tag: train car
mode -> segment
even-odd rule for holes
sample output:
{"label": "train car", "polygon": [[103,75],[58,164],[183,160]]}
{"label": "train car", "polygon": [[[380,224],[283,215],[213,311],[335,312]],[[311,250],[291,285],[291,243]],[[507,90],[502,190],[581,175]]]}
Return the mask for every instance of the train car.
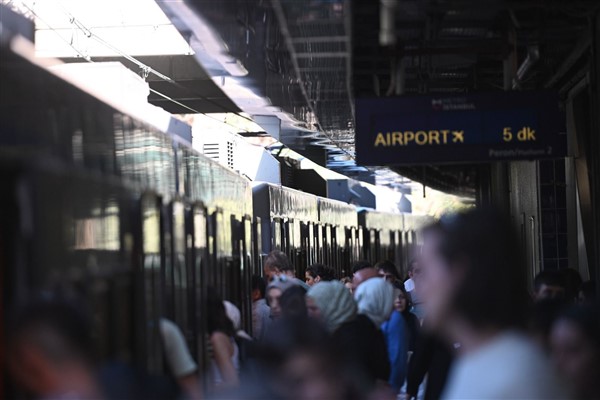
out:
{"label": "train car", "polygon": [[2,87],[0,94],[0,172],[4,192],[0,199],[0,269],[2,273],[2,307],[10,309],[42,293],[79,299],[92,317],[98,352],[103,359],[128,361],[151,372],[163,373],[164,365],[157,322],[160,317],[170,318],[180,326],[198,362],[205,360],[202,291],[210,284],[241,308],[246,322],[250,320],[249,279],[252,270],[251,243],[252,194],[248,180],[193,151],[188,143],[148,123],[122,106],[108,103],[89,91],[63,79],[36,63],[30,43],[14,39],[0,44]]}
{"label": "train car", "polygon": [[340,201],[318,197],[319,223],[318,233],[319,239],[316,243],[321,262],[332,267],[338,277],[346,276],[351,274],[351,267],[353,263],[361,259],[361,249],[358,231],[358,219],[356,207]]}
{"label": "train car", "polygon": [[[321,260],[322,256],[319,250],[319,213],[317,196],[289,188],[268,183],[256,183],[253,187],[253,205],[257,226],[255,240],[257,246],[256,253],[263,256],[274,250],[280,250],[287,254],[290,260],[295,267],[297,276],[302,277],[307,266]],[[263,274],[257,268],[256,274]]]}
{"label": "train car", "polygon": [[405,274],[408,263],[417,253],[420,242],[419,229],[432,220],[425,216],[417,216],[410,214],[399,214],[382,212],[368,209],[363,209],[358,212],[359,225],[362,229],[363,241],[363,258],[372,263],[385,260],[390,260],[396,265],[401,275]]}

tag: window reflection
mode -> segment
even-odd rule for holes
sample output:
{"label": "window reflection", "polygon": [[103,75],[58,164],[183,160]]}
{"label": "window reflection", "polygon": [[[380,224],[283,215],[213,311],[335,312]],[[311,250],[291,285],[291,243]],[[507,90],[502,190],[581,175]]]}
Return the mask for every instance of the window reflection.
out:
{"label": "window reflection", "polygon": [[120,231],[119,208],[115,202],[111,202],[105,208],[94,208],[91,212],[92,216],[83,218],[78,218],[74,220],[74,243],[73,248],[77,250],[89,250],[93,249],[100,250],[118,251],[120,248]]}

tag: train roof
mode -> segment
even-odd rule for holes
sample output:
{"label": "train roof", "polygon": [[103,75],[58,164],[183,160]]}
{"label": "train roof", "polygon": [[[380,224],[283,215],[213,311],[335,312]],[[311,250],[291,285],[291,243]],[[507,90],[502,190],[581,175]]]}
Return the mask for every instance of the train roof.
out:
{"label": "train roof", "polygon": [[283,186],[279,186],[270,183],[258,182],[252,186],[254,215],[263,218],[284,218],[295,219],[308,222],[318,222],[319,218],[318,207],[318,200],[317,196]]}
{"label": "train roof", "polygon": [[357,210],[355,206],[342,201],[326,198],[318,197],[319,217],[319,221],[326,224],[342,226],[358,226],[358,221]]}
{"label": "train roof", "polygon": [[[167,201],[178,193],[187,195],[192,201],[199,201],[210,207],[215,204],[239,214],[252,214],[250,181],[192,149],[188,142],[170,131],[170,127],[182,125],[166,123],[164,128],[159,127],[158,118],[148,118],[143,108],[117,103],[80,81],[69,80],[67,75],[48,68],[60,61],[34,58],[33,45],[21,37],[16,37],[0,48],[3,89],[0,97],[3,127],[0,139],[5,151],[13,149],[28,162],[35,162],[45,158],[59,160],[67,166],[120,178],[140,190],[149,190],[160,194]],[[180,168],[176,170],[177,161]]]}

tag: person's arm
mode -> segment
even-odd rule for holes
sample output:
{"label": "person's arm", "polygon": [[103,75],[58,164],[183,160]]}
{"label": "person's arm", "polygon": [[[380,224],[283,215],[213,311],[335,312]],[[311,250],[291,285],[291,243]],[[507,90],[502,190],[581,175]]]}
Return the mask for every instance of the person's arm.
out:
{"label": "person's arm", "polygon": [[407,377],[407,399],[415,398],[417,396],[419,388],[428,370],[432,360],[433,354],[433,337],[426,334],[420,334],[417,340],[416,348],[411,358],[409,365]]}
{"label": "person's arm", "polygon": [[160,320],[160,328],[166,361],[171,373],[175,378],[180,387],[190,399],[198,399],[202,398],[202,392],[198,375],[198,368],[190,353],[182,333],[178,326],[171,321],[164,318]]}
{"label": "person's arm", "polygon": [[201,385],[199,378],[196,373],[191,373],[191,374],[177,378],[178,385],[180,386],[190,400],[200,400],[203,398]]}
{"label": "person's arm", "polygon": [[220,332],[216,332],[211,335],[210,339],[212,344],[215,361],[223,379],[224,386],[237,386],[239,382],[238,374],[231,360],[231,357],[233,353],[232,345],[229,337]]}

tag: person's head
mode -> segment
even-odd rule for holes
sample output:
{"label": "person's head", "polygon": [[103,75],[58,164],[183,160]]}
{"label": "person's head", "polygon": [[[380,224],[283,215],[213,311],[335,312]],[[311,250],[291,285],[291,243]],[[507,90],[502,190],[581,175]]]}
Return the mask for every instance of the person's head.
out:
{"label": "person's head", "polygon": [[7,341],[5,351],[8,368],[15,382],[27,392],[41,398],[69,394],[84,397],[98,394],[95,387],[93,345],[90,322],[83,312],[76,305],[60,300],[37,300],[16,311],[9,319],[5,332]]}
{"label": "person's head", "polygon": [[394,301],[394,306],[395,310],[401,313],[406,313],[410,311],[411,306],[411,302],[410,295],[407,293],[403,284],[395,285],[398,290],[396,292],[397,295]]}
{"label": "person's head", "polygon": [[352,273],[354,274],[359,271],[365,269],[371,268],[373,267],[370,262],[369,262],[365,260],[363,260],[356,262],[352,267]]}
{"label": "person's head", "polygon": [[307,317],[307,310],[305,301],[306,289],[299,285],[294,285],[283,292],[279,300],[279,305],[281,310],[281,314],[283,317],[302,318]]}
{"label": "person's head", "polygon": [[359,314],[366,315],[378,327],[389,318],[393,310],[394,296],[394,289],[392,285],[384,279],[377,277],[368,280],[364,282],[355,290],[354,295],[356,301]]}
{"label": "person's head", "polygon": [[316,319],[324,323],[329,332],[334,332],[343,324],[351,320],[355,317],[357,310],[357,306],[351,294],[341,282],[333,281],[317,283],[310,288],[306,295],[306,303],[309,317]]}
{"label": "person's head", "polygon": [[414,258],[410,260],[408,264],[407,269],[408,278],[412,279],[413,277],[414,271],[416,267],[418,262],[416,258]]}
{"label": "person's head", "polygon": [[274,318],[278,318],[281,316],[282,312],[280,301],[281,297],[286,290],[296,285],[292,280],[284,276],[274,277],[274,280],[269,283],[266,290],[266,299],[271,311],[271,316]]}
{"label": "person's head", "polygon": [[267,334],[265,341],[257,344],[256,348],[261,364],[260,370],[265,371],[266,375],[261,385],[272,387],[272,392],[259,398],[306,399],[359,399],[366,398],[366,388],[362,384],[362,377],[356,369],[343,362],[344,358],[340,356],[330,334],[325,328],[322,323],[311,318],[294,318],[284,317],[272,324]]}
{"label": "person's head", "polygon": [[206,298],[205,296],[207,315],[207,328],[209,333],[220,332],[232,337],[235,333],[234,324],[227,314],[225,306],[222,298],[214,287],[208,287],[206,291]]}
{"label": "person's head", "polygon": [[[475,209],[464,213],[445,216],[423,230],[424,243],[419,261],[419,295],[426,299],[425,310],[430,328],[436,330],[454,340],[468,329],[474,332],[493,332],[522,325],[527,302],[527,295],[524,270],[521,266],[518,247],[507,219],[496,213],[488,210]],[[461,332],[450,332],[459,328]]]}
{"label": "person's head", "polygon": [[379,274],[378,270],[372,267],[366,267],[368,268],[363,268],[357,271],[353,274],[352,285],[353,290],[355,290],[364,282],[372,278],[379,277]]}
{"label": "person's head", "polygon": [[558,271],[543,271],[538,273],[534,279],[534,290],[533,297],[534,301],[540,301],[555,298],[565,298],[565,288],[563,276]]}
{"label": "person's head", "polygon": [[600,311],[592,306],[574,306],[563,313],[554,323],[551,334],[551,344],[553,360],[565,381],[571,384],[576,398],[600,398]]}
{"label": "person's head", "polygon": [[596,299],[596,290],[594,281],[587,281],[582,283],[578,293],[578,302],[582,304],[593,304]]}
{"label": "person's head", "polygon": [[388,260],[380,261],[373,267],[378,270],[379,275],[391,283],[395,282],[395,281],[400,279],[398,272],[396,268],[395,264]]}
{"label": "person's head", "polygon": [[353,279],[350,277],[344,277],[339,281],[350,291],[348,292],[353,293]]}
{"label": "person's head", "polygon": [[257,275],[253,275],[252,278],[252,291],[251,295],[252,299],[253,302],[261,299],[265,298],[266,285],[265,280],[265,279]]}
{"label": "person's head", "polygon": [[550,298],[533,303],[531,312],[528,321],[528,328],[529,334],[543,349],[548,350],[550,349],[550,335],[551,329],[556,319],[565,305],[564,300],[559,298]]}
{"label": "person's head", "polygon": [[276,276],[283,274],[294,277],[294,270],[286,254],[279,250],[275,250],[270,252],[267,256],[264,261],[264,274],[268,281],[272,281]]}
{"label": "person's head", "polygon": [[335,279],[333,269],[322,264],[313,264],[306,269],[305,276],[305,282],[310,286],[322,281],[331,281]]}
{"label": "person's head", "polygon": [[564,268],[558,270],[558,273],[561,277],[563,282],[564,288],[564,295],[567,302],[571,303],[575,303],[578,297],[578,293],[583,281],[579,272],[572,268]]}

